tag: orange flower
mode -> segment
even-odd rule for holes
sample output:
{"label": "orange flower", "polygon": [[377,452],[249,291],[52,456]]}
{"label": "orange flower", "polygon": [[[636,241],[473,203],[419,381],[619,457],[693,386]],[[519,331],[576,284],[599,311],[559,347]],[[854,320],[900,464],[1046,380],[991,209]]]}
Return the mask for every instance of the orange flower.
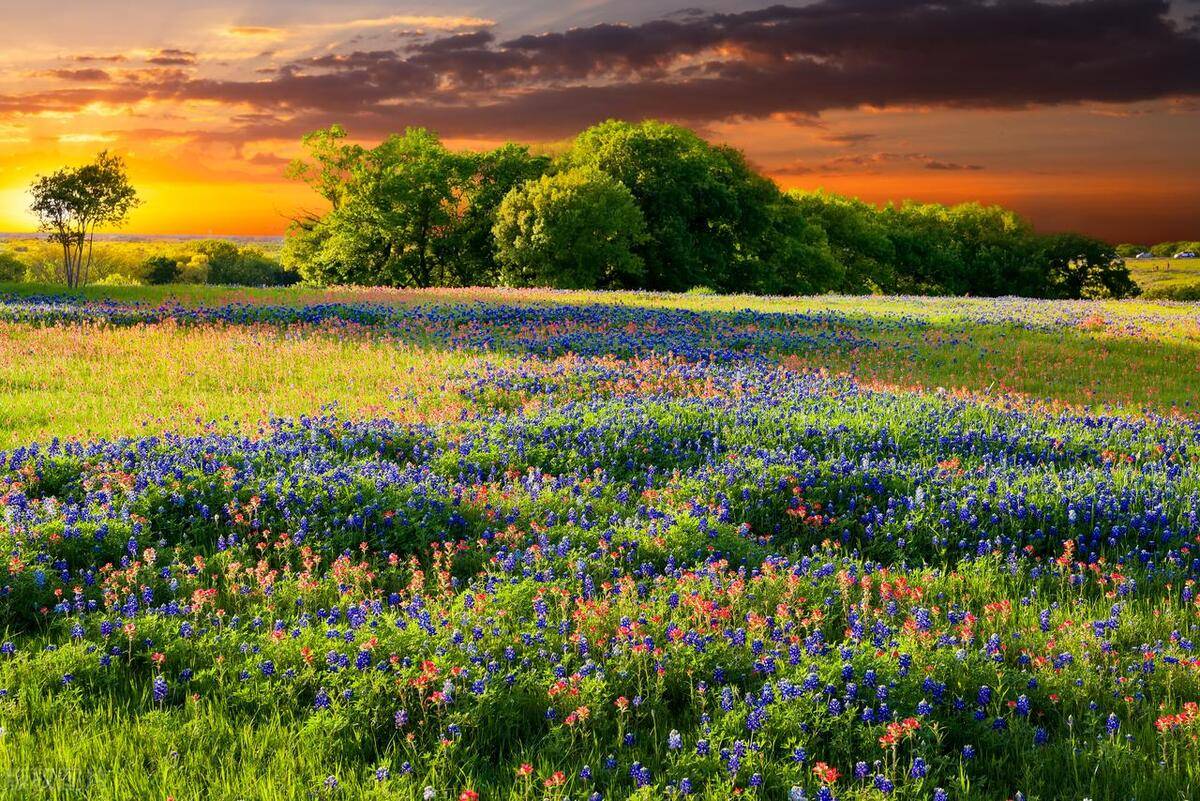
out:
{"label": "orange flower", "polygon": [[817,762],[813,769],[814,774],[825,784],[832,784],[836,782],[840,776],[840,771],[824,762]]}

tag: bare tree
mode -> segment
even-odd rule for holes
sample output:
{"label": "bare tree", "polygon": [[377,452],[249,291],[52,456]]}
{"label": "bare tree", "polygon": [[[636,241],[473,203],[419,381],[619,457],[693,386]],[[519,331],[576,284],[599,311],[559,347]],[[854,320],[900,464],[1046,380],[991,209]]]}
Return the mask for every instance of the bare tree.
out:
{"label": "bare tree", "polygon": [[68,286],[74,288],[86,283],[92,260],[94,234],[97,227],[118,226],[124,223],[130,211],[140,203],[137,193],[129,181],[122,158],[104,151],[92,162],[77,168],[64,168],[46,176],[39,176],[30,189],[33,198],[31,209],[38,218],[41,230],[47,232],[49,240],[61,246],[63,268]]}

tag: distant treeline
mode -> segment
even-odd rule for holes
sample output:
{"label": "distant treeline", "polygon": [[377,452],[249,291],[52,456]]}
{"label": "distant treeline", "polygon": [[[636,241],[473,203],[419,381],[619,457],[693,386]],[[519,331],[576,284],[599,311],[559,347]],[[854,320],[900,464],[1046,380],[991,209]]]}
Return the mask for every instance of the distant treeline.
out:
{"label": "distant treeline", "polygon": [[[179,283],[253,285],[286,285],[298,282],[301,276],[281,266],[278,256],[279,245],[251,245],[223,239],[100,241],[95,244],[92,270],[93,284],[123,285]],[[64,280],[60,247],[55,243],[31,237],[0,242],[0,281],[58,283]]]}
{"label": "distant treeline", "polygon": [[1113,246],[1079,234],[1039,235],[1016,213],[996,206],[906,203],[881,207],[822,192],[785,192],[751,166],[739,150],[709,143],[687,128],[651,121],[635,124],[611,120],[583,131],[564,151],[551,157],[511,143],[487,152],[450,151],[427,129],[409,129],[370,149],[350,143],[340,125],[305,136],[307,156],[289,167],[290,176],[306,181],[330,204],[328,213],[310,215],[293,223],[282,253],[283,264],[310,282],[401,286],[492,285],[737,292],[790,294],[827,292],[1004,295],[1062,298],[1128,296],[1138,291]]}
{"label": "distant treeline", "polygon": [[1135,257],[1146,254],[1156,258],[1170,258],[1177,254],[1184,253],[1200,254],[1200,241],[1168,241],[1150,245],[1145,245],[1126,243],[1118,244],[1115,249],[1118,254],[1123,257]]}

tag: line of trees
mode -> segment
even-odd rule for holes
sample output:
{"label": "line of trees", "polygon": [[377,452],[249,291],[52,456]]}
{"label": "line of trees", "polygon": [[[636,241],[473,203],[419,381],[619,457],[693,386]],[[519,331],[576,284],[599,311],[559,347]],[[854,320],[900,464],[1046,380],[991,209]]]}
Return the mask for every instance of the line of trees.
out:
{"label": "line of trees", "polygon": [[1160,242],[1149,246],[1145,245],[1127,243],[1117,244],[1116,249],[1118,255],[1126,258],[1139,256],[1140,254],[1147,253],[1156,258],[1170,258],[1178,253],[1200,253],[1200,241],[1194,240]]}
{"label": "line of trees", "polygon": [[288,174],[309,184],[330,204],[327,213],[306,215],[292,224],[282,255],[283,263],[311,282],[402,286],[493,285],[681,291],[704,286],[715,291],[790,294],[829,292],[1009,295],[1059,298],[1128,296],[1138,292],[1121,259],[1109,244],[1077,234],[1039,235],[1016,213],[996,206],[910,203],[880,207],[824,192],[785,192],[753,168],[739,150],[709,143],[688,129],[664,123],[608,121],[585,130],[554,158],[511,143],[488,152],[450,151],[427,129],[411,128],[370,149],[350,142],[340,125],[305,136],[306,157],[291,164]]}

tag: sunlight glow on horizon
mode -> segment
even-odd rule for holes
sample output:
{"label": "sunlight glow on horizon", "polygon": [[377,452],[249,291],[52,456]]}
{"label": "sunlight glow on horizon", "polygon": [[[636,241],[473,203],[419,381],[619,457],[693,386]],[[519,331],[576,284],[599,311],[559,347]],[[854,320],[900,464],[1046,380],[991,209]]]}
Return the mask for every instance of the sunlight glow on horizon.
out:
{"label": "sunlight glow on horizon", "polygon": [[[560,147],[574,132],[609,115],[637,120],[654,114],[672,120],[662,103],[680,108],[681,120],[711,140],[741,148],[756,167],[786,188],[824,188],[877,203],[906,201],[1001,203],[1025,215],[1041,230],[1072,228],[1107,239],[1143,241],[1200,237],[1200,89],[1179,96],[1137,92],[1145,81],[1131,83],[1131,100],[1119,93],[1103,102],[1103,87],[1078,87],[1075,99],[1023,103],[1010,97],[1007,79],[993,105],[956,102],[963,81],[947,80],[942,102],[921,100],[923,87],[896,86],[907,102],[876,100],[874,86],[860,97],[809,100],[805,83],[795,83],[792,111],[760,104],[743,113],[736,93],[714,105],[706,95],[654,95],[656,80],[683,81],[710,59],[757,74],[771,63],[745,43],[688,45],[688,35],[670,42],[670,31],[684,25],[711,36],[702,13],[683,19],[668,0],[545,5],[449,0],[434,15],[402,3],[362,0],[351,7],[266,0],[249,9],[237,5],[163,0],[130,17],[117,13],[122,0],[106,0],[54,25],[40,7],[13,11],[0,35],[0,231],[35,231],[26,190],[37,174],[88,161],[103,148],[123,155],[144,202],[121,231],[136,234],[280,235],[291,216],[322,204],[307,187],[283,178],[284,164],[300,153],[300,134],[338,121],[367,146],[413,123],[443,132],[446,146],[484,148],[509,140]],[[719,13],[771,12],[752,0],[723,0]],[[1148,45],[1184,47],[1167,24]],[[635,28],[653,20],[656,33],[640,40]],[[892,59],[898,57],[882,38],[872,45]],[[663,47],[660,59],[638,48]],[[538,67],[511,67],[538,57]],[[803,49],[804,29],[791,34]],[[728,31],[724,17],[712,28]],[[1050,1],[1031,0],[1030,10]]]}

